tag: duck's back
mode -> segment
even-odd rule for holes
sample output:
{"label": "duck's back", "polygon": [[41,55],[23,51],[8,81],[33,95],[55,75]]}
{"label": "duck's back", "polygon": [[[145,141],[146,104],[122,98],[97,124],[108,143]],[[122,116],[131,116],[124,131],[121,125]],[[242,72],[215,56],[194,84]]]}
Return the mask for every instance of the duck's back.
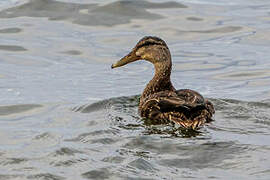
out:
{"label": "duck's back", "polygon": [[211,118],[215,111],[213,106],[211,102],[205,99],[197,92],[192,90],[186,89],[183,89],[175,91],[163,91],[152,94],[148,96],[140,106],[139,109],[142,117],[148,118],[158,122],[171,121],[180,125],[186,128],[191,128],[195,129],[203,123],[211,121]]}

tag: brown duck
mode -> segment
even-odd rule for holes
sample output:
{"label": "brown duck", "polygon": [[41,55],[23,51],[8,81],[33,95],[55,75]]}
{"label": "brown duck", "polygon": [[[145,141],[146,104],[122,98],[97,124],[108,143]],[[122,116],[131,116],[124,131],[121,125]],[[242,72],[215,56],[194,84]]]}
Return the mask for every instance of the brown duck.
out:
{"label": "brown duck", "polygon": [[155,74],[152,80],[148,83],[141,96],[139,106],[139,112],[142,117],[147,118],[156,122],[173,122],[182,126],[185,128],[190,128],[195,129],[203,124],[212,120],[211,118],[215,111],[212,103],[195,91],[187,89],[176,90],[173,86],[170,79],[172,65],[170,52],[168,47],[164,41],[157,37],[148,36],[141,39],[130,53],[114,64],[113,63],[112,68],[116,68],[137,60],[146,60],[152,63],[155,68]]}

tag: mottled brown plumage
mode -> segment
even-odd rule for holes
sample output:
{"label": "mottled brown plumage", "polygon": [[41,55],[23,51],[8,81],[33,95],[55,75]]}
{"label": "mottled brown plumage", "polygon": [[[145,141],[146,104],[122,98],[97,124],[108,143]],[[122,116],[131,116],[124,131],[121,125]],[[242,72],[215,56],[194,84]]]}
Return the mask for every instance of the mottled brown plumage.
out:
{"label": "mottled brown plumage", "polygon": [[148,83],[141,96],[139,106],[139,112],[141,116],[159,122],[173,122],[187,128],[195,129],[205,123],[211,121],[211,117],[215,112],[214,108],[211,102],[206,99],[204,99],[202,95],[195,91],[187,89],[175,90],[170,79],[172,63],[169,48],[163,40],[157,37],[148,36],[141,39],[130,53],[111,66],[114,68],[119,67],[131,62],[142,59],[151,62],[155,68],[155,74],[152,80]]}

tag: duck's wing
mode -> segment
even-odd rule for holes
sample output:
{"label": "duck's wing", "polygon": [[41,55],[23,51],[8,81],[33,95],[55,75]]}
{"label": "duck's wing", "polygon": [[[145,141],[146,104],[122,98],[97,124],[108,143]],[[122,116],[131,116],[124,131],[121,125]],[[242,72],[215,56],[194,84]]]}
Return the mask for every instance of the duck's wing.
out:
{"label": "duck's wing", "polygon": [[212,116],[215,112],[214,106],[213,105],[209,100],[204,98],[202,95],[197,92],[193,90],[187,89],[184,89],[176,91],[177,94],[181,99],[185,99],[186,103],[188,103],[191,111],[194,108],[202,108],[208,110],[211,115]]}
{"label": "duck's wing", "polygon": [[153,94],[148,97],[145,102],[144,105],[151,104],[150,102],[154,101],[158,102],[159,107],[161,111],[166,111],[179,109],[180,108],[188,110],[198,107],[205,106],[205,101],[202,95],[195,91],[187,89],[180,89],[182,90],[174,91],[163,91],[156,93]]}
{"label": "duck's wing", "polygon": [[153,94],[148,97],[143,104],[141,108],[141,113],[142,117],[146,117],[152,119],[165,119],[173,121],[186,127],[196,127],[201,124],[207,121],[211,117],[214,112],[214,108],[211,102],[204,99],[202,95],[195,91],[187,89],[184,89],[176,91],[164,91]]}
{"label": "duck's wing", "polygon": [[183,105],[189,107],[189,109],[195,108],[197,107],[204,106],[205,104],[205,100],[202,95],[201,95],[197,92],[192,90],[186,89],[180,89],[182,90],[178,90],[174,93],[176,93],[176,98],[184,102]]}

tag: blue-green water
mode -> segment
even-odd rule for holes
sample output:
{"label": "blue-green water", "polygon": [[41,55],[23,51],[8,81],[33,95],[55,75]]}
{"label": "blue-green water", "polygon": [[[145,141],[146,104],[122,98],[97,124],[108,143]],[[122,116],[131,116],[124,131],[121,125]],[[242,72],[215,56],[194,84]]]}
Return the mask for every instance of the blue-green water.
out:
{"label": "blue-green water", "polygon": [[[270,69],[269,53],[270,37],[270,20],[269,16],[270,2],[263,0],[238,0],[233,2],[212,0],[144,1],[72,1],[34,0],[30,1],[12,0],[1,0],[0,5],[0,143],[0,179],[191,179],[270,179],[270,173]],[[137,113],[138,96],[153,75],[153,68],[151,64],[141,61],[114,70],[110,69],[111,64],[123,56],[145,35],[154,35],[163,38],[170,48],[173,60],[172,82],[177,89],[188,88],[196,90],[213,101],[216,108],[215,121],[202,128],[199,132],[190,134],[166,125],[154,125],[141,119]]]}

